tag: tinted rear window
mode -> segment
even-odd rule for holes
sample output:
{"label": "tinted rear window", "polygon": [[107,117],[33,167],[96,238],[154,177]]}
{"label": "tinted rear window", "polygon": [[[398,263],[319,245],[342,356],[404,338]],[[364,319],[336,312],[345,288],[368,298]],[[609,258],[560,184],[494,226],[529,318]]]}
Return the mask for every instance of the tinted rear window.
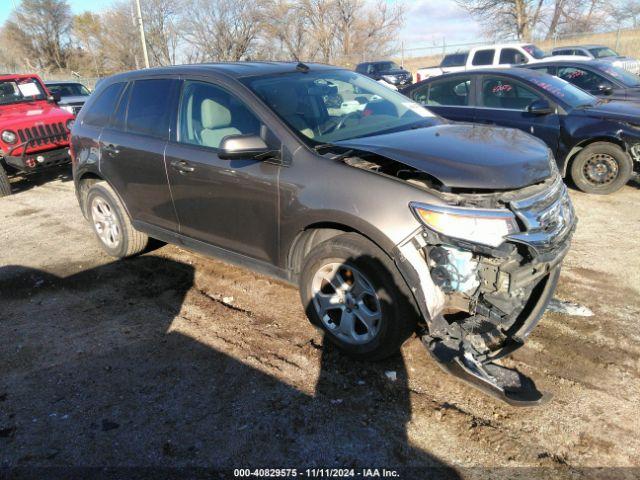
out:
{"label": "tinted rear window", "polygon": [[455,54],[446,55],[442,61],[441,66],[446,67],[463,66],[466,64],[468,53],[459,53]]}
{"label": "tinted rear window", "polygon": [[168,79],[150,79],[148,80],[139,80],[134,83],[131,93],[127,115],[126,130],[130,132],[162,138],[168,137],[171,114],[171,105],[174,80]]}
{"label": "tinted rear window", "polygon": [[83,123],[96,126],[103,126],[107,124],[115,108],[125,83],[114,83],[106,88],[90,106],[83,119]]}

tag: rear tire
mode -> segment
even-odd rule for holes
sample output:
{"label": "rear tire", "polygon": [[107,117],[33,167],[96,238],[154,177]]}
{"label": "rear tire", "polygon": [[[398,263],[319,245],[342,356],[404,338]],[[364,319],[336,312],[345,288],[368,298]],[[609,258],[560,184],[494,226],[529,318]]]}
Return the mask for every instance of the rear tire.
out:
{"label": "rear tire", "polygon": [[380,360],[395,354],[406,339],[416,330],[418,315],[411,293],[392,260],[382,250],[365,238],[355,233],[345,233],[321,243],[305,259],[300,279],[300,295],[310,321],[324,330],[326,338],[349,356],[362,360]]}
{"label": "rear tire", "polygon": [[11,187],[7,173],[2,164],[0,164],[0,197],[11,195]]}
{"label": "rear tire", "polygon": [[123,204],[113,189],[105,182],[99,182],[94,184],[89,188],[85,204],[88,218],[97,237],[104,250],[113,257],[122,258],[130,257],[140,253],[146,248],[149,240],[147,235],[135,229]]}
{"label": "rear tire", "polygon": [[577,187],[585,193],[606,195],[615,192],[622,188],[629,180],[633,171],[633,162],[630,156],[619,146],[609,142],[595,142],[581,150],[575,158],[571,167],[571,177]]}

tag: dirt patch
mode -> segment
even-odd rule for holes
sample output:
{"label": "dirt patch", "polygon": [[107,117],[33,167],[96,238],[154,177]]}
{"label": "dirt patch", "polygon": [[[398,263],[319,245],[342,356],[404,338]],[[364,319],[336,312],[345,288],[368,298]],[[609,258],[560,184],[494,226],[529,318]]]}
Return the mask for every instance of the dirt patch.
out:
{"label": "dirt patch", "polygon": [[[536,409],[515,409],[482,395],[441,372],[416,339],[409,340],[398,357],[374,365],[353,361],[337,353],[306,320],[296,289],[257,274],[168,245],[131,260],[115,262],[103,254],[78,209],[71,182],[55,180],[0,200],[3,248],[0,252],[0,466],[116,465],[209,467],[306,465],[325,466],[435,466],[468,478],[512,478],[514,473],[547,472],[549,478],[589,476],[590,467],[639,467],[640,341],[640,239],[628,229],[640,222],[636,188],[628,187],[612,197],[594,197],[571,192],[581,221],[559,283],[558,297],[588,306],[595,315],[581,318],[548,312],[525,347],[503,362],[532,376],[540,387],[555,394],[551,403]],[[25,225],[30,214],[57,220]],[[513,470],[526,467],[548,470]],[[393,382],[386,372],[396,372]]]}

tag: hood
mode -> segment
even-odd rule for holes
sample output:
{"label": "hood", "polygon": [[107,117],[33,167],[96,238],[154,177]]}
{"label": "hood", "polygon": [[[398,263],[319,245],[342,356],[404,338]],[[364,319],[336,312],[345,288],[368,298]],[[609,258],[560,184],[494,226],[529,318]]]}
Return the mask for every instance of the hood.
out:
{"label": "hood", "polygon": [[36,102],[28,102],[6,105],[0,107],[0,128],[7,128],[15,124],[19,128],[29,126],[35,122],[44,123],[64,122],[75,117],[68,112],[51,103],[42,101]]}
{"label": "hood", "polygon": [[640,117],[640,104],[628,101],[604,101],[593,106],[581,109],[577,109],[577,111],[581,111],[586,115],[597,118],[605,118],[614,120],[629,121],[637,124]]}
{"label": "hood", "polygon": [[433,176],[447,187],[457,188],[506,190],[521,188],[542,181],[552,175],[548,148],[542,141],[519,130],[460,123],[444,123],[435,126],[337,142],[338,145],[373,153],[395,160]]}
{"label": "hood", "polygon": [[88,96],[84,95],[81,95],[77,96],[68,96],[62,97],[59,103],[59,105],[80,104],[84,104],[88,98]]}

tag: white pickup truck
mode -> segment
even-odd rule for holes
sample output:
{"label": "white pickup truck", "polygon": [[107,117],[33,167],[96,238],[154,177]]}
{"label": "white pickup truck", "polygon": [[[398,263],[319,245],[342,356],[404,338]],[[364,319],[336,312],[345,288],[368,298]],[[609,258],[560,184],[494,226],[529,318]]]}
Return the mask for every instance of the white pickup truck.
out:
{"label": "white pickup truck", "polygon": [[[504,68],[519,64],[536,63],[550,59],[540,48],[532,44],[520,43],[511,43],[489,46],[477,47],[465,52],[459,52],[445,55],[440,65],[436,67],[420,68],[416,73],[416,82],[443,74],[481,68]],[[589,60],[591,57],[582,56],[554,56],[552,60]]]}

